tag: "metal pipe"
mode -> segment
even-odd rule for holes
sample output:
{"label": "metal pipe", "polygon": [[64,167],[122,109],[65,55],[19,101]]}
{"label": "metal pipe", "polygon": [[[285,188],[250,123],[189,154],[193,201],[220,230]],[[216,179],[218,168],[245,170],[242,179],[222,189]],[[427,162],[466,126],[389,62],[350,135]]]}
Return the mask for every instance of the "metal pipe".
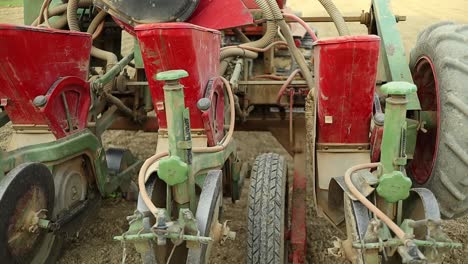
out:
{"label": "metal pipe", "polygon": [[115,106],[126,115],[135,119],[136,120],[137,118],[133,111],[128,107],[118,98],[114,96],[108,91],[104,91],[103,95],[106,100],[107,101]]}
{"label": "metal pipe", "polygon": [[236,63],[235,67],[230,79],[230,84],[232,85],[233,89],[237,89],[238,85],[238,83],[240,76],[242,70],[243,64],[244,59],[243,58],[239,58]]}
{"label": "metal pipe", "polygon": [[[327,23],[334,22],[332,18],[330,17],[300,17],[300,19],[307,23]],[[344,16],[343,18],[345,22],[358,22],[365,25],[365,21],[362,15],[360,16]],[[395,18],[397,22],[404,21],[408,20],[406,16],[403,16],[395,15]],[[292,22],[296,22],[294,19],[288,18],[285,20],[289,23]],[[370,13],[365,13],[368,14]]]}
{"label": "metal pipe", "polygon": [[[381,242],[369,243],[353,242],[353,248],[362,249],[379,249],[383,247],[397,247],[403,245],[402,241],[398,239],[392,239],[390,240]],[[416,246],[429,247],[447,248],[456,249],[463,248],[463,244],[462,243],[450,242],[439,242],[435,241],[417,240],[413,240],[413,241]]]}
{"label": "metal pipe", "polygon": [[293,71],[288,78],[283,84],[277,95],[276,103],[279,105],[284,92],[285,92],[288,86],[289,86],[296,75],[302,71],[299,69],[297,69]]}
{"label": "metal pipe", "polygon": [[[214,240],[210,237],[206,237],[190,235],[183,235],[171,233],[166,233],[168,234],[162,234],[163,237],[170,239],[181,239],[185,241],[194,241],[206,244],[211,242]],[[144,233],[142,234],[133,234],[120,236],[116,236],[115,235],[114,240],[121,241],[134,241],[149,240],[153,240],[158,238],[158,235],[154,233]]]}
{"label": "metal pipe", "polygon": [[234,28],[233,31],[242,43],[247,43],[251,42],[249,38],[239,29],[238,28]]}
{"label": "metal pipe", "polygon": [[108,70],[104,75],[97,79],[93,82],[93,87],[97,89],[100,89],[105,85],[112,81],[124,68],[128,63],[134,59],[134,52],[131,52],[131,53],[115,64],[114,63],[113,67]]}

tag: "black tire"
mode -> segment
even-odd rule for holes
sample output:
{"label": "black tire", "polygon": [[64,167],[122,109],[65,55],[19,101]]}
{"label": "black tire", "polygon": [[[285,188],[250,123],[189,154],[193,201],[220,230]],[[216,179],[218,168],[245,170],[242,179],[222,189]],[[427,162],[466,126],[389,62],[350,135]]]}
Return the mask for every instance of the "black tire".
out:
{"label": "black tire", "polygon": [[247,264],[282,264],[287,261],[286,254],[285,229],[288,221],[286,216],[288,199],[287,188],[287,165],[284,157],[273,153],[259,155],[256,159],[252,169],[251,176],[248,215]]}
{"label": "black tire", "polygon": [[[435,195],[439,203],[441,213],[446,218],[455,218],[465,215],[468,211],[468,138],[467,134],[468,98],[468,91],[466,86],[468,82],[468,25],[459,25],[449,22],[442,22],[429,27],[419,34],[417,42],[410,55],[410,67],[417,85],[417,71],[423,71],[420,66],[423,60],[429,60],[435,82],[434,87],[438,87],[435,92],[439,99],[435,99],[432,104],[437,103],[440,116],[437,127],[438,141],[435,145],[434,152],[433,169],[428,171],[427,176],[416,185],[430,189]],[[423,102],[422,94],[424,89],[428,89],[426,85],[418,85],[418,95],[421,102],[429,107],[427,103]],[[428,79],[428,77],[419,77],[419,79]],[[414,162],[408,166],[417,166]],[[431,91],[425,91],[426,96]],[[418,179],[412,175],[413,179]]]}

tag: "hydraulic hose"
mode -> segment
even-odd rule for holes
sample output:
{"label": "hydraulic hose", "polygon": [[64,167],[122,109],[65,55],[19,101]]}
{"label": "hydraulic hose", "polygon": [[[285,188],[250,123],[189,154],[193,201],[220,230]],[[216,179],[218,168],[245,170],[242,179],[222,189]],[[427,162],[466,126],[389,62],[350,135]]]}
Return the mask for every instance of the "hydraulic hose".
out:
{"label": "hydraulic hose", "polygon": [[107,15],[107,13],[106,12],[102,10],[96,15],[90,24],[87,30],[87,33],[93,34],[95,32],[99,25],[100,25]]}
{"label": "hydraulic hose", "polygon": [[144,203],[155,217],[157,220],[158,216],[158,210],[147,193],[145,183],[145,177],[148,169],[152,164],[156,162],[160,159],[164,157],[169,155],[169,153],[168,152],[164,152],[152,156],[145,161],[140,169],[138,177],[138,185],[140,192],[141,197]]}
{"label": "hydraulic hose", "polygon": [[255,52],[251,51],[238,47],[231,47],[233,48],[228,48],[221,51],[220,59],[223,60],[229,57],[235,57],[240,56],[248,58],[254,59],[258,57],[258,54]]}
{"label": "hydraulic hose", "polygon": [[[311,72],[308,67],[307,63],[302,53],[295,45],[295,43],[291,32],[289,27],[286,22],[283,20],[278,23],[285,38],[288,44],[289,49],[298,65],[306,82],[310,90],[314,87],[314,81]],[[278,8],[279,10],[279,8],[275,1],[276,8]]]}
{"label": "hydraulic hose", "polygon": [[317,0],[319,1],[330,16],[334,22],[335,25],[340,36],[343,36],[350,35],[350,32],[343,17],[341,13],[331,0]]}
{"label": "hydraulic hose", "polygon": [[[264,0],[255,0],[256,3],[263,12],[263,17],[267,20],[266,27],[266,31],[262,38],[258,40],[251,42],[242,44],[238,47],[244,47],[263,48],[268,45],[272,42],[276,35],[277,29],[278,28],[277,24],[274,20],[274,16],[270,7],[268,3]],[[249,54],[243,52],[239,54],[239,52],[234,53],[230,51],[231,47],[222,51],[221,52],[221,60],[220,75],[223,75],[226,70],[229,63],[228,61],[225,61],[226,58],[234,56],[244,56]],[[258,54],[254,57],[246,57],[249,58],[257,58]],[[236,49],[234,46],[232,49]]]}
{"label": "hydraulic hose", "polygon": [[242,46],[247,46],[251,47],[262,48],[271,43],[275,37],[276,35],[277,25],[275,21],[274,20],[274,15],[268,3],[264,0],[255,0],[256,3],[261,10],[262,10],[264,18],[267,20],[266,26],[266,30],[265,35],[261,38],[259,40],[248,43],[241,45]]}
{"label": "hydraulic hose", "polygon": [[[292,34],[288,25],[285,21],[282,13],[276,1],[277,0],[265,0],[261,2],[267,3],[270,8],[270,14],[273,14],[273,19],[278,22],[280,28],[288,45],[290,51],[293,57],[297,63],[309,88],[311,89],[314,87],[314,83],[312,75],[309,69],[306,61],[301,51],[296,47]],[[260,2],[262,0],[256,0],[256,2]]]}
{"label": "hydraulic hose", "polygon": [[[108,71],[113,68],[112,67],[118,63],[118,59],[117,57],[114,53],[103,50],[93,46],[91,49],[91,56],[106,61],[106,71]],[[96,15],[90,24],[88,28],[87,33],[93,34],[96,30],[99,25],[103,22],[107,14],[106,12],[102,10]],[[112,82],[110,82],[104,86],[104,90],[108,92],[112,89]]]}
{"label": "hydraulic hose", "polygon": [[394,232],[396,236],[402,240],[406,246],[410,241],[403,230],[396,224],[384,213],[365,197],[354,185],[351,178],[353,173],[358,170],[366,169],[371,168],[375,168],[381,165],[381,163],[369,163],[367,164],[363,164],[357,165],[352,167],[347,170],[344,177],[346,185],[352,194],[367,208],[374,213],[376,217],[380,219]]}
{"label": "hydraulic hose", "polygon": [[284,83],[280,89],[277,95],[277,96],[276,102],[279,106],[281,102],[281,98],[283,97],[283,94],[294,79],[295,76],[299,73],[301,73],[301,70],[297,69],[293,71]]}
{"label": "hydraulic hose", "polygon": [[67,12],[67,16],[68,24],[70,31],[80,31],[79,25],[77,17],[77,12],[79,0],[69,0],[68,3]]}
{"label": "hydraulic hose", "polygon": [[65,15],[57,18],[56,20],[52,21],[49,20],[48,23],[50,25],[48,25],[45,23],[39,25],[37,25],[41,27],[46,25],[43,24],[46,24],[48,28],[60,29],[64,28],[67,24],[67,19]]}
{"label": "hydraulic hose", "polygon": [[[273,46],[278,45],[286,45],[287,47],[287,43],[284,41],[276,41],[263,48],[250,47],[244,46],[243,45],[242,49],[255,52],[265,52],[272,48]],[[234,47],[232,46],[228,47],[225,47],[221,48],[221,51],[228,49],[230,49]],[[244,57],[249,57],[247,56],[246,56]]]}
{"label": "hydraulic hose", "polygon": [[220,77],[226,87],[226,92],[227,90],[230,106],[230,122],[228,132],[222,141],[221,145],[219,145],[212,147],[200,147],[194,148],[193,147],[192,152],[197,153],[210,153],[222,151],[226,148],[229,143],[231,142],[234,131],[235,123],[235,105],[234,94],[228,80],[227,81],[224,77]]}
{"label": "hydraulic hose", "polygon": [[283,16],[290,19],[294,20],[303,26],[304,28],[311,37],[313,41],[317,41],[318,39],[315,33],[310,27],[307,23],[300,18],[295,15],[291,14],[288,14],[284,13]]}
{"label": "hydraulic hose", "polygon": [[[48,10],[48,15],[51,19],[51,17],[61,15],[67,11],[68,3],[64,4],[58,5]],[[91,0],[82,0],[78,3],[78,7],[87,7],[93,4],[93,1]],[[38,18],[30,25],[33,26],[37,26],[39,23],[39,18]],[[67,20],[66,15],[65,13],[64,19]],[[52,22],[48,22],[51,23],[52,26]]]}

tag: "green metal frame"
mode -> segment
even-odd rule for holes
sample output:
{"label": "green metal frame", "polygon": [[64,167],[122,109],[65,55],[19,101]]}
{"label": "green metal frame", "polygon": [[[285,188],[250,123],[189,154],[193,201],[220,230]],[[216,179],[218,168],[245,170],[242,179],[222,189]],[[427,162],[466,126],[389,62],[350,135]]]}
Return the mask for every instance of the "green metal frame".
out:
{"label": "green metal frame", "polygon": [[7,152],[0,152],[0,179],[4,177],[6,173],[22,163],[29,162],[40,162],[52,167],[57,164],[77,156],[84,155],[88,157],[92,164],[97,186],[102,196],[108,196],[113,192],[124,182],[130,180],[132,176],[136,174],[142,163],[141,161],[136,161],[120,174],[110,178],[106,161],[106,154],[104,149],[101,144],[100,140],[88,129],[84,130],[52,142],[27,146],[22,148]]}
{"label": "green metal frame", "polygon": [[[402,81],[410,83],[413,83],[411,72],[408,65],[408,61],[401,35],[398,30],[395,16],[392,11],[390,6],[391,0],[372,0],[372,8],[374,11],[374,16],[377,27],[378,34],[381,38],[382,42],[382,58],[387,75],[391,81]],[[413,93],[407,96],[408,102],[407,110],[420,110],[421,108],[419,100],[416,93]]]}
{"label": "green metal frame", "polygon": [[[38,18],[41,7],[43,3],[43,1],[39,0],[23,0],[23,5],[24,9],[23,14],[24,12],[24,21],[25,25],[30,25]],[[63,4],[62,0],[52,0],[48,8],[52,8],[58,5],[59,5]],[[53,21],[57,19],[58,18],[51,18],[51,21]]]}

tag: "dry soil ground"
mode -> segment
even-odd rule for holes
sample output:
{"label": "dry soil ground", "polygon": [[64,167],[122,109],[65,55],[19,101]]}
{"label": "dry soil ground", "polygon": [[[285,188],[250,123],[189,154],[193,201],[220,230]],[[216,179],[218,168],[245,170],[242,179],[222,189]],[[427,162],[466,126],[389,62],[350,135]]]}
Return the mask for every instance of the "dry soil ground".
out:
{"label": "dry soil ground", "polygon": [[[68,238],[60,263],[120,263],[122,256],[122,246],[118,243],[112,241],[112,236],[124,232],[127,227],[125,216],[131,214],[134,208],[133,203],[111,199],[102,201],[102,206],[87,219],[80,232]],[[443,20],[450,20],[461,23],[468,23],[468,0],[463,0],[394,0],[392,2],[395,13],[408,16],[408,21],[398,25],[404,40],[407,51],[411,48],[419,32],[428,25]],[[247,189],[248,182],[245,183],[242,200],[233,205],[226,199],[226,205],[225,218],[231,220],[231,228],[237,232],[237,240],[218,247],[214,250],[211,263],[222,263],[226,264],[243,263],[245,258]],[[313,212],[313,208],[309,208],[309,221],[308,228],[310,245],[308,251],[310,263],[340,263],[342,262],[326,254],[326,248],[331,246],[332,236],[343,236],[322,219],[316,217]],[[277,152],[286,156],[290,165],[292,160],[270,133],[239,132],[235,134],[239,147],[240,154],[243,159],[252,161],[256,155],[265,152]],[[134,133],[119,131],[107,132],[104,139],[106,146],[127,147],[140,158],[145,158],[153,153],[157,143],[155,135],[141,132]],[[468,244],[468,216],[460,219],[446,222],[445,229],[454,240]],[[326,15],[316,0],[288,0],[289,4],[293,9],[302,11],[304,16]],[[360,11],[368,9],[370,0],[334,0],[345,15],[358,15]],[[22,8],[0,8],[0,23],[22,23]],[[466,249],[453,252],[443,263],[468,263],[468,253]],[[326,25],[315,25],[321,37],[332,36],[337,34],[332,24]],[[137,263],[138,257],[132,249],[128,246],[126,263]],[[349,26],[354,34],[365,33],[365,28],[357,23]],[[7,141],[10,133],[9,128],[0,129],[0,143]]]}

